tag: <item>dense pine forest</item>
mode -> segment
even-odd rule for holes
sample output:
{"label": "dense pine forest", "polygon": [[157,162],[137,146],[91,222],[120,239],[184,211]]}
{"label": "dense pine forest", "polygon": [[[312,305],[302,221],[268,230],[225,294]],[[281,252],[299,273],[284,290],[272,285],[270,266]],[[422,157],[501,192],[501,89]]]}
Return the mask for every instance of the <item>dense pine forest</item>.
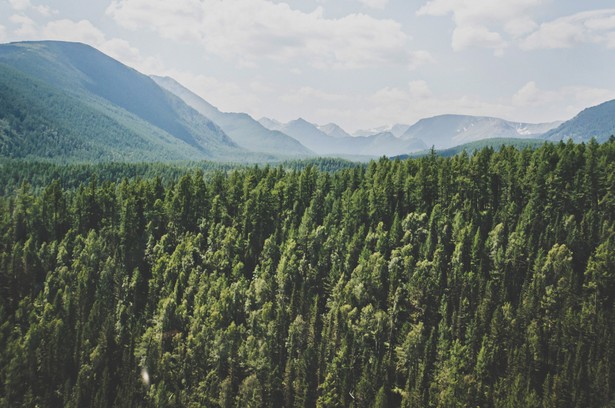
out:
{"label": "dense pine forest", "polygon": [[445,158],[432,154],[416,159],[375,161],[366,166],[343,166],[328,172],[311,165],[292,168],[282,166],[177,171],[154,166],[131,176],[130,171],[108,174],[99,166],[98,176],[73,169],[53,180],[31,173],[40,185],[3,186],[0,204],[0,406],[299,407],[602,407],[615,405],[615,139],[604,142],[546,144],[536,149],[489,148]]}

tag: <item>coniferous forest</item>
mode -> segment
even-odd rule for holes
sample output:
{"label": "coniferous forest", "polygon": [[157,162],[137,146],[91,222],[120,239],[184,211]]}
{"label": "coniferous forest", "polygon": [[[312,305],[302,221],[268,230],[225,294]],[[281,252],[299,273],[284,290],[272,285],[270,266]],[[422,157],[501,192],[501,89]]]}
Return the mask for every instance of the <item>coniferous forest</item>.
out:
{"label": "coniferous forest", "polygon": [[604,142],[545,144],[537,149],[489,148],[444,159],[433,153],[417,159],[379,161],[327,171],[308,165],[297,170],[282,166],[164,173],[162,178],[153,166],[143,176],[114,181],[103,173],[78,183],[68,177],[4,190],[0,203],[0,406],[271,407],[602,407],[615,405],[615,139]]}

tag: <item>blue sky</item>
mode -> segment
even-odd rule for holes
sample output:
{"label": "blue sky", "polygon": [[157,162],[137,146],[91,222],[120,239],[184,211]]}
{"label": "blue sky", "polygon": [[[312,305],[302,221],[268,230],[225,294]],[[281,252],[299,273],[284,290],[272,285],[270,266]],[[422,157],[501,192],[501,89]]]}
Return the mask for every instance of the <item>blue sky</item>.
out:
{"label": "blue sky", "polygon": [[259,119],[262,115],[286,121],[300,117],[319,124],[335,122],[350,131],[396,123],[411,124],[423,117],[449,113],[496,116],[515,121],[540,122],[568,119],[582,109],[615,98],[615,2],[603,0],[299,0],[278,1],[256,0],[92,0],[85,2],[69,1],[3,0],[0,4],[0,42],[45,39],[56,39],[86,42],[144,73],[172,76],[224,111],[244,111]]}

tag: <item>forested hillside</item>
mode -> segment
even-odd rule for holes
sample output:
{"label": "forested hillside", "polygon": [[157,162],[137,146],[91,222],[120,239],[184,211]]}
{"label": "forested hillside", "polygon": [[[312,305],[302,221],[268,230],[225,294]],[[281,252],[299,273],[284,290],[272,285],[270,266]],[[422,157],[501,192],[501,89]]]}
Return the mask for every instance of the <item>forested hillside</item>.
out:
{"label": "forested hillside", "polygon": [[615,403],[615,140],[601,144],[546,144],[535,150],[507,147],[444,158],[432,154],[416,159],[379,161],[334,172],[322,172],[311,166],[301,170],[255,167],[205,176],[198,171],[164,182],[154,174],[113,183],[102,175],[71,189],[58,180],[36,190],[26,184],[0,200],[0,406],[14,406],[375,407],[599,407]]}
{"label": "forested hillside", "polygon": [[81,162],[99,162],[122,161],[130,162],[198,160],[263,160],[265,155],[253,155],[237,146],[215,123],[199,114],[176,97],[162,89],[151,79],[87,45],[55,41],[0,44],[0,157],[6,157]]}
{"label": "forested hillside", "polygon": [[563,123],[558,127],[546,133],[542,137],[545,139],[555,141],[571,139],[577,142],[586,141],[594,138],[599,142],[606,141],[610,136],[615,135],[615,100],[610,100],[599,105],[587,108],[568,121]]}

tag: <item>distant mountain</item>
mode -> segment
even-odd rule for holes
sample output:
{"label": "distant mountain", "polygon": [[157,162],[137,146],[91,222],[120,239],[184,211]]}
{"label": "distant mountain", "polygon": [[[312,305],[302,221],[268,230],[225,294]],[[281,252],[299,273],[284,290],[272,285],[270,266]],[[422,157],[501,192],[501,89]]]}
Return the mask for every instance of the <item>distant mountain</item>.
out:
{"label": "distant mountain", "polygon": [[273,130],[280,130],[283,126],[284,124],[274,119],[266,118],[268,117],[264,117],[258,120],[258,122],[263,126],[268,129]]}
{"label": "distant mountain", "polygon": [[327,135],[318,129],[316,125],[315,125],[301,118],[291,121],[283,125],[280,129],[280,131],[294,138],[302,144],[318,154],[327,154],[336,151],[337,141],[333,138]]}
{"label": "distant mountain", "polygon": [[381,133],[388,132],[399,138],[406,132],[410,125],[402,124],[396,124],[392,125],[388,125],[370,129],[357,130],[357,131],[353,133],[353,136],[372,136]]}
{"label": "distant mountain", "polygon": [[91,47],[83,44],[51,41],[0,44],[0,152],[3,156],[58,158],[85,161],[127,160],[132,161],[157,160],[195,160],[200,159],[227,160],[247,155],[246,151],[238,147],[217,125],[188,106],[178,98],[160,88],[154,81]]}
{"label": "distant mountain", "polygon": [[417,139],[409,139],[403,140],[396,137],[390,132],[383,132],[365,137],[342,136],[341,129],[336,125],[327,125],[326,129],[339,136],[328,135],[316,125],[301,118],[284,124],[270,119],[261,119],[261,123],[276,127],[284,133],[294,138],[313,151],[321,155],[335,155],[344,157],[353,156],[363,156],[378,157],[383,155],[390,156],[413,152],[426,148],[425,144]]}
{"label": "distant mountain", "polygon": [[572,139],[576,142],[588,141],[595,137],[598,142],[605,142],[611,135],[615,135],[615,99],[596,106],[585,109],[572,119],[563,123],[556,128],[551,130],[543,135],[543,138],[554,141]]}
{"label": "distant mountain", "polygon": [[378,134],[369,136],[362,137],[358,136],[348,138],[353,140],[353,150],[358,154],[377,156],[394,156],[400,154],[400,152],[414,152],[427,148],[426,144],[421,139],[401,139],[395,136],[390,132],[383,132]]}
{"label": "distant mountain", "polygon": [[317,126],[318,130],[319,130],[329,136],[332,137],[336,138],[351,137],[351,135],[349,134],[343,129],[338,125],[334,123],[330,123],[325,125]]}
{"label": "distant mountain", "polygon": [[276,130],[270,130],[245,113],[224,113],[200,97],[171,78],[152,76],[153,80],[163,88],[171,92],[200,113],[212,120],[223,129],[225,133],[239,145],[252,151],[287,156],[306,156],[315,154],[296,140]]}
{"label": "distant mountain", "polygon": [[434,146],[439,149],[443,149],[478,140],[496,138],[531,138],[540,136],[545,132],[558,126],[561,122],[545,124],[532,124],[512,122],[497,118],[456,115],[441,115],[420,120],[408,128],[400,138],[405,139],[421,139],[429,146]]}

